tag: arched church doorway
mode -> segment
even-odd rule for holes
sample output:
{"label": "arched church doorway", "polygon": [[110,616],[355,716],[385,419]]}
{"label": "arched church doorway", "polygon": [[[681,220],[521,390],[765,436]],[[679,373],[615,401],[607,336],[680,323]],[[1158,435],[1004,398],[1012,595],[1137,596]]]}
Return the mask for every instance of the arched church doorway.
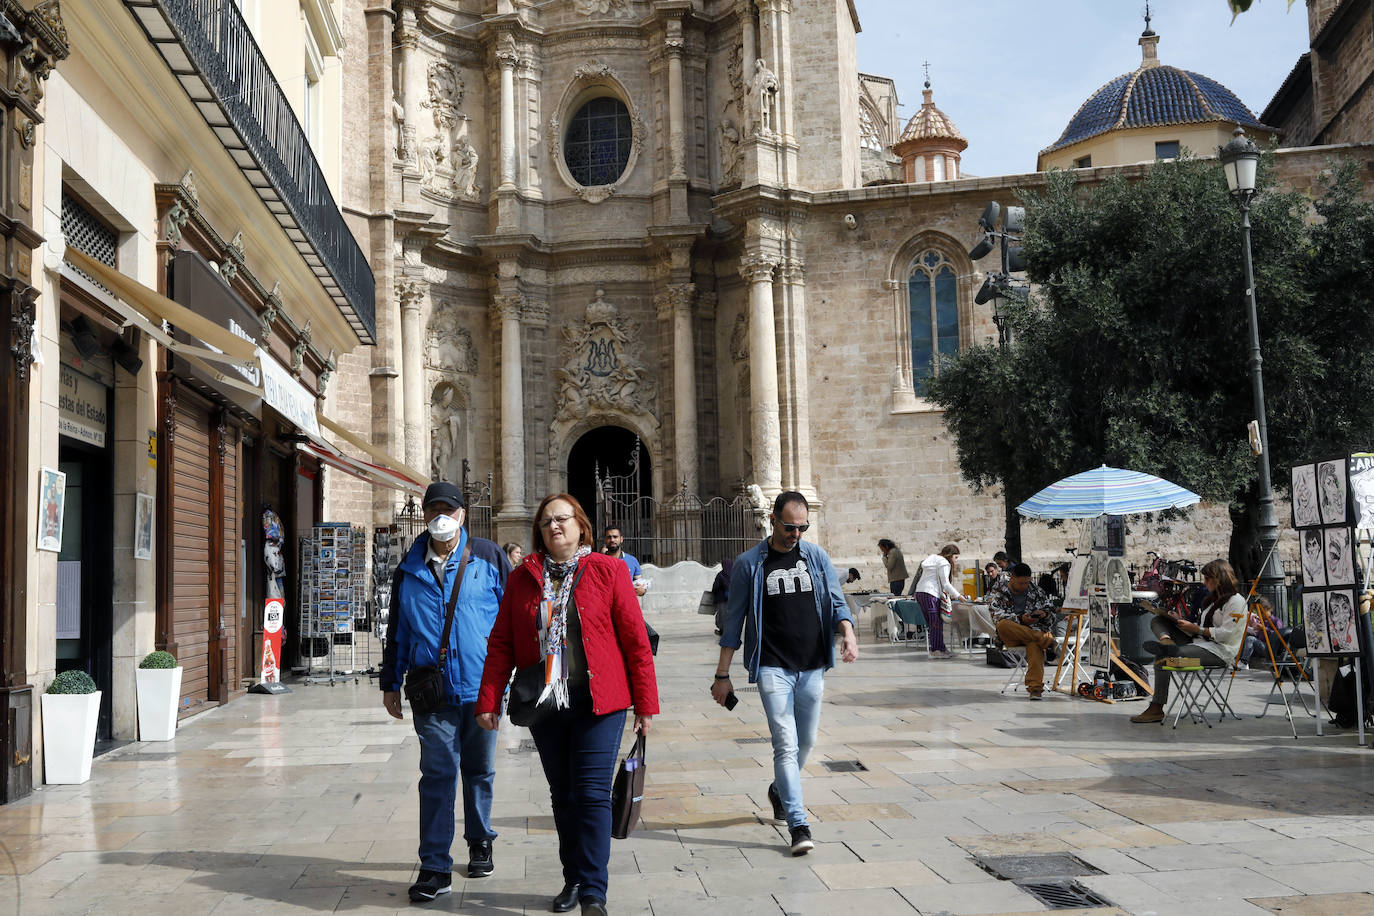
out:
{"label": "arched church doorway", "polygon": [[[633,540],[639,532],[633,530],[643,504],[639,498],[653,496],[651,458],[634,432],[621,427],[608,425],[591,430],[580,437],[569,452],[567,473],[568,491],[582,504],[595,527],[598,544],[602,528],[612,520],[609,515],[615,515],[614,522],[624,528],[627,541]],[[597,496],[598,473],[603,490],[613,495],[608,510],[605,505],[599,508]]]}

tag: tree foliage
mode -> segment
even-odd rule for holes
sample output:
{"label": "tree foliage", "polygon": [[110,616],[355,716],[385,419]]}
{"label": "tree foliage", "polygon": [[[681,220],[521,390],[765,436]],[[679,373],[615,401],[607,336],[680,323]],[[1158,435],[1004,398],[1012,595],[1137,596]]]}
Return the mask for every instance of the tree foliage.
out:
{"label": "tree foliage", "polygon": [[[1114,177],[1092,190],[1076,186],[1071,172],[1051,172],[1043,192],[1022,194],[1028,212],[1024,247],[1036,292],[1032,301],[1005,306],[1012,342],[1005,352],[992,345],[974,346],[943,364],[928,393],[945,411],[964,477],[977,488],[1000,483],[1017,503],[1056,480],[1103,463],[1153,473],[1193,489],[1207,499],[1229,504],[1243,544],[1233,539],[1232,559],[1251,569],[1257,466],[1247,444],[1246,426],[1254,416],[1240,214],[1215,163],[1186,159],[1158,163],[1139,181]],[[1276,188],[1266,156],[1250,217],[1273,481],[1283,487],[1291,464],[1369,447],[1374,425],[1370,348],[1374,327],[1367,286],[1374,267],[1374,208],[1362,197],[1353,167],[1339,167],[1325,175],[1319,200]]]}

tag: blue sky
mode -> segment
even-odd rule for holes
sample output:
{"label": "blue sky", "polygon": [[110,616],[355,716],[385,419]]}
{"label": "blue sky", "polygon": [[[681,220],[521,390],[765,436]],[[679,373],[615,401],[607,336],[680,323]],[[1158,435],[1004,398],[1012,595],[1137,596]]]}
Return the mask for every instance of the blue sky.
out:
{"label": "blue sky", "polygon": [[[966,173],[983,176],[1034,172],[1038,151],[1054,142],[1082,102],[1109,80],[1139,66],[1143,0],[977,0],[973,3],[920,0],[855,0],[863,31],[858,37],[859,70],[895,79],[902,106],[898,111],[903,123],[921,107],[922,63],[929,60],[935,101],[970,142],[961,162]],[[1289,8],[1285,0],[1259,0],[1233,23],[1225,0],[1151,0],[1152,28],[1160,35],[1159,56],[1163,63],[1206,74],[1231,89],[1258,116],[1299,57],[1307,48],[1307,17],[1303,0]]]}

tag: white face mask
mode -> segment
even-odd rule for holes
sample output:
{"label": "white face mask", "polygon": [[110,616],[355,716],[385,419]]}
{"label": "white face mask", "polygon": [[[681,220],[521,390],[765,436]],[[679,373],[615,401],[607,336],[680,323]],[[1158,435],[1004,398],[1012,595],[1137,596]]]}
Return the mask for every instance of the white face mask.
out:
{"label": "white face mask", "polygon": [[458,532],[460,528],[459,521],[452,516],[444,514],[436,516],[426,525],[432,538],[442,542],[446,542],[452,539]]}

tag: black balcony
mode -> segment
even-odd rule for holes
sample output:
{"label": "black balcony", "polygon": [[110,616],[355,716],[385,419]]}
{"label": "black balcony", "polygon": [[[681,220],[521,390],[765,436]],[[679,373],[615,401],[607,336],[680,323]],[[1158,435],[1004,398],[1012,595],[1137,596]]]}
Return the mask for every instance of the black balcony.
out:
{"label": "black balcony", "polygon": [[366,259],[344,221],[328,187],[306,135],[233,0],[124,0],[184,89],[353,328],[361,343],[375,343],[376,324],[373,274]]}

